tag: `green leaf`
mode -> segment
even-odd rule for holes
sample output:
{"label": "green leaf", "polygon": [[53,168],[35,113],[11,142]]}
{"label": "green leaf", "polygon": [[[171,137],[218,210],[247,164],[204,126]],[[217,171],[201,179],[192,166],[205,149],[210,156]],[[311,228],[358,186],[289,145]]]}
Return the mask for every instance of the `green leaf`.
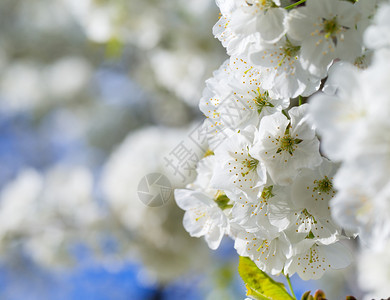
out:
{"label": "green leaf", "polygon": [[234,269],[230,264],[225,264],[216,270],[215,279],[216,279],[216,283],[219,289],[227,289],[231,284],[235,274]]}
{"label": "green leaf", "polygon": [[294,300],[288,293],[285,287],[282,283],[275,281],[265,273],[259,269],[253,261],[247,257],[240,257],[238,269],[240,275],[243,280],[246,284],[247,290],[247,295],[257,300]]}
{"label": "green leaf", "polygon": [[107,58],[118,58],[122,55],[123,49],[123,45],[121,41],[117,38],[113,37],[106,43],[106,53],[105,53]]}

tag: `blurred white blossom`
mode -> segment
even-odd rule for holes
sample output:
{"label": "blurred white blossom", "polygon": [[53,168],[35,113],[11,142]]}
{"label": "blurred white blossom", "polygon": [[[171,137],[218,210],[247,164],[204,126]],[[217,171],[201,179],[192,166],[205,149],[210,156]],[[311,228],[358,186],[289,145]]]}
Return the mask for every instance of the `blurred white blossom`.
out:
{"label": "blurred white blossom", "polygon": [[[205,266],[208,258],[202,244],[196,240],[190,238],[182,228],[182,212],[175,206],[172,193],[171,198],[167,200],[167,204],[161,207],[148,207],[138,198],[137,191],[139,183],[144,176],[153,173],[160,173],[166,176],[174,188],[179,188],[185,185],[175,171],[168,166],[165,158],[169,158],[169,154],[179,144],[187,138],[187,131],[183,129],[173,129],[152,127],[142,129],[130,134],[114,152],[105,165],[102,180],[103,191],[108,202],[113,217],[118,219],[120,226],[124,227],[131,242],[128,247],[124,244],[124,254],[134,260],[141,260],[151,275],[159,281],[166,282],[182,274],[191,268],[198,269]],[[193,152],[201,156],[201,151],[194,148]],[[123,239],[118,241],[120,245],[127,240]],[[197,255],[192,255],[192,251],[196,251]],[[190,182],[191,177],[185,179]]]}
{"label": "blurred white blossom", "polygon": [[0,214],[2,223],[0,232],[2,252],[12,251],[13,247],[19,245],[38,262],[49,267],[56,265],[66,264],[72,261],[71,246],[79,241],[100,221],[101,213],[93,198],[93,179],[89,170],[84,167],[78,166],[74,167],[57,165],[43,174],[31,169],[24,170],[11,182],[5,186],[0,195]]}

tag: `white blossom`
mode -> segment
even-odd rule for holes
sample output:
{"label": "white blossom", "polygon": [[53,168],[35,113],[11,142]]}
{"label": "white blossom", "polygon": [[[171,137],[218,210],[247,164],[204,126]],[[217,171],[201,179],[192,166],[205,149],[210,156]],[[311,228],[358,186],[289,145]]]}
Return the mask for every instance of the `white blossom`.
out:
{"label": "white blossom", "polygon": [[306,168],[313,168],[321,163],[321,158],[319,152],[319,142],[315,135],[314,127],[307,122],[307,104],[302,106],[292,108],[289,112],[291,120],[281,113],[276,113],[270,116],[264,117],[261,121],[258,134],[250,153],[255,158],[261,161],[265,164],[268,173],[276,184],[287,185],[295,178],[299,169]]}
{"label": "white blossom", "polygon": [[[390,24],[388,16],[390,12],[390,3],[384,1],[378,9],[378,10],[373,21],[373,24],[367,28],[364,34],[364,41],[367,46],[372,49],[389,48],[390,46]],[[365,4],[371,6],[370,8],[380,1],[363,1],[366,2],[370,2],[369,4]],[[374,9],[366,9],[371,13]]]}
{"label": "white blossom", "polygon": [[199,104],[199,108],[207,118],[204,123],[205,131],[208,137],[211,148],[214,149],[214,145],[218,145],[227,135],[226,129],[236,130],[243,129],[249,125],[259,126],[258,125],[262,117],[287,108],[290,102],[288,98],[276,97],[273,93],[263,89],[260,82],[260,74],[255,68],[242,59],[232,58],[226,62],[215,72],[213,77],[206,81],[206,86]]}
{"label": "white blossom", "polygon": [[218,248],[221,241],[224,235],[229,233],[229,224],[228,219],[223,210],[231,207],[229,198],[221,191],[213,188],[211,184],[211,179],[214,173],[214,169],[217,162],[215,156],[211,155],[204,158],[198,163],[197,170],[197,177],[193,184],[186,185],[188,189],[175,189],[175,200],[178,206],[185,211],[183,222],[184,228],[194,237],[199,237],[204,236],[209,247],[214,250]]}
{"label": "white blossom", "polygon": [[260,232],[253,233],[241,232],[236,238],[234,246],[240,256],[249,256],[262,271],[275,275],[280,273],[283,269],[287,254],[289,250],[289,244],[283,233],[258,231]]}
{"label": "white blossom", "polygon": [[388,250],[390,245],[388,240],[386,246],[380,251],[374,252],[370,249],[362,249],[362,250],[357,259],[358,274],[358,278],[359,286],[363,291],[367,292],[363,299],[365,300],[378,299],[386,299],[390,294],[390,288],[389,284],[390,280],[390,275],[389,271],[390,267],[390,255]]}
{"label": "white blossom", "polygon": [[284,270],[285,274],[292,275],[296,272],[303,280],[315,279],[319,279],[327,269],[339,269],[347,267],[350,264],[352,259],[351,254],[348,249],[339,242],[329,245],[323,245],[319,243],[314,239],[305,239],[294,247],[291,253],[291,257],[286,263]]}
{"label": "white blossom", "polygon": [[91,173],[83,166],[74,166],[58,165],[52,167],[46,172],[41,174],[34,170],[30,169],[23,170],[13,181],[7,184],[0,194],[0,215],[1,219],[0,240],[0,249],[3,254],[9,251],[13,251],[13,246],[17,245],[29,255],[36,262],[42,265],[50,267],[69,264],[73,261],[69,246],[81,240],[88,242],[86,233],[99,224],[101,220],[101,213],[92,196],[93,182]]}
{"label": "white blossom", "polygon": [[[389,102],[390,53],[387,41],[379,40],[380,32],[387,28],[386,5],[380,7],[381,12],[374,20],[375,25],[369,27],[379,1],[307,0],[303,5],[297,6],[286,1],[259,0],[216,0],[222,14],[213,31],[231,57],[208,79],[199,107],[206,117],[203,129],[214,156],[205,158],[199,163],[197,180],[189,186],[192,190],[177,190],[178,203],[186,212],[184,226],[192,236],[204,236],[212,249],[217,248],[223,235],[228,233],[234,240],[238,255],[250,257],[260,269],[274,275],[282,272],[287,275],[297,274],[305,280],[320,278],[326,270],[346,267],[351,261],[350,251],[339,241],[358,234],[364,245],[380,250],[390,238],[389,195],[390,144],[387,133],[390,129],[388,118]],[[294,106],[297,96],[313,96],[322,84],[323,90],[309,99],[308,104]],[[365,38],[367,48],[363,44],[363,33],[368,26]],[[321,81],[328,75],[326,82]]]}
{"label": "white blossom", "polygon": [[287,228],[290,223],[285,220],[277,219],[277,212],[283,210],[283,211],[290,208],[292,204],[289,197],[289,189],[285,187],[275,185],[270,182],[263,186],[260,194],[256,197],[248,197],[244,195],[237,196],[235,199],[236,201],[232,209],[232,218],[231,222],[236,222],[248,232],[256,232],[260,228],[265,231],[270,230],[274,230],[281,231]]}
{"label": "white blossom", "polygon": [[[152,173],[160,173],[165,175],[169,180],[173,188],[184,188],[186,182],[182,182],[181,177],[175,174],[174,170],[168,166],[164,157],[169,158],[169,153],[182,141],[187,137],[187,131],[183,129],[173,129],[157,127],[148,127],[130,133],[111,155],[104,166],[102,174],[102,187],[105,198],[111,211],[109,223],[110,233],[118,240],[119,253],[121,257],[135,261],[142,261],[145,269],[159,282],[167,282],[181,275],[190,268],[204,267],[204,262],[208,261],[207,248],[201,241],[191,238],[182,226],[183,211],[174,203],[173,193],[164,206],[158,208],[146,206],[137,196],[138,185],[143,177]],[[191,251],[196,251],[197,256],[191,255]],[[188,182],[192,179],[188,178]]]}
{"label": "white blossom", "polygon": [[291,199],[293,206],[291,209],[295,217],[292,222],[292,226],[297,233],[312,234],[319,241],[323,244],[330,244],[336,242],[339,238],[341,231],[333,222],[330,215],[330,207],[329,201],[335,196],[336,192],[333,186],[333,177],[336,171],[336,166],[324,158],[321,165],[313,170],[309,169],[303,169],[294,181],[291,188]]}
{"label": "white blossom", "polygon": [[264,45],[261,49],[254,47],[254,48],[249,55],[249,59],[252,64],[260,70],[262,86],[271,91],[276,95],[280,97],[289,97],[294,98],[300,95],[306,96],[310,95],[318,89],[320,84],[320,79],[312,75],[306,70],[303,68],[301,60],[299,58],[300,48],[300,44],[295,43],[284,37],[283,36],[277,43]]}
{"label": "white blossom", "polygon": [[181,189],[177,189],[175,192],[175,198],[176,202],[180,208],[186,211],[183,221],[184,228],[194,237],[198,237],[205,236],[205,239],[209,247],[214,250],[217,249],[224,235],[228,230],[228,223],[227,218],[221,209],[214,200],[201,192]]}
{"label": "white blossom", "polygon": [[246,53],[249,45],[254,44],[258,45],[265,41],[272,43],[277,41],[286,33],[286,28],[284,25],[287,12],[282,8],[278,7],[281,1],[265,0],[266,1],[252,0],[249,1],[239,0],[233,6],[231,1],[217,1],[223,15],[213,28],[213,33],[222,43],[226,48],[229,55],[239,56]]}
{"label": "white blossom", "polygon": [[255,158],[250,153],[254,136],[254,127],[249,127],[242,131],[232,134],[230,138],[226,139],[215,151],[216,164],[213,176],[211,179],[211,183],[213,187],[227,191],[237,195],[244,193],[247,195],[255,195],[259,193],[259,189],[267,180],[265,167],[262,162]]}
{"label": "white blossom", "polygon": [[388,221],[389,215],[388,199],[389,195],[388,179],[390,175],[388,170],[390,165],[389,156],[390,152],[388,134],[389,127],[388,116],[389,106],[388,97],[389,93],[386,78],[389,78],[389,63],[390,53],[387,48],[375,51],[370,67],[361,71],[346,63],[338,63],[330,74],[326,88],[326,94],[314,96],[310,103],[312,119],[317,126],[318,130],[322,137],[322,145],[323,151],[329,158],[341,161],[341,166],[334,180],[334,185],[338,192],[330,202],[333,217],[336,222],[345,229],[360,236],[363,245],[370,248],[381,249],[389,238],[390,226]]}
{"label": "white blossom", "polygon": [[301,170],[290,187],[286,188],[287,193],[281,197],[270,198],[267,212],[271,224],[282,230],[286,230],[287,235],[292,244],[297,243],[308,237],[314,238],[324,244],[331,244],[339,240],[341,233],[341,229],[331,220],[329,202],[335,193],[332,182],[333,176],[335,169],[329,161],[324,160],[322,164],[313,170],[309,169],[305,169]]}
{"label": "white blossom", "polygon": [[300,59],[304,68],[314,75],[321,78],[325,77],[328,69],[333,60],[337,58],[349,61],[354,61],[356,57],[360,56],[362,49],[361,37],[355,28],[358,17],[358,12],[354,5],[346,1],[334,0],[323,1],[321,0],[308,0],[305,7],[300,7],[291,11],[288,16],[288,36],[301,43]]}
{"label": "white blossom", "polygon": [[389,203],[390,195],[390,184],[381,192],[377,194],[364,189],[357,184],[353,187],[347,187],[340,191],[331,202],[332,214],[334,219],[339,225],[348,230],[359,234],[360,239],[364,246],[373,249],[383,249],[384,245],[390,238],[390,224],[389,220],[390,214],[390,207]]}
{"label": "white blossom", "polygon": [[321,145],[322,150],[329,158],[337,161],[355,155],[357,147],[356,142],[356,136],[364,126],[364,116],[366,115],[370,99],[360,83],[360,71],[351,65],[347,64],[338,64],[333,71],[328,86],[328,91],[337,92],[333,95],[319,94],[314,95],[310,100],[309,112],[323,141]]}

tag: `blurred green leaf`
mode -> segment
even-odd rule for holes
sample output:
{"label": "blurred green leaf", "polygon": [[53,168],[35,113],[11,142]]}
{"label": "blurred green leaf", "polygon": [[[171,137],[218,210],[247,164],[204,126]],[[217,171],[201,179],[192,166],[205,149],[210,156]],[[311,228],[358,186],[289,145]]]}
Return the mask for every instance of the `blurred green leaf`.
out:
{"label": "blurred green leaf", "polygon": [[118,58],[122,55],[123,49],[124,46],[120,40],[114,37],[112,37],[106,44],[106,53],[105,53],[107,58]]}
{"label": "blurred green leaf", "polygon": [[288,293],[285,287],[282,283],[275,281],[265,273],[259,269],[253,261],[247,257],[240,257],[238,269],[240,275],[243,280],[246,284],[247,290],[247,295],[254,299],[261,300],[294,300]]}
{"label": "blurred green leaf", "polygon": [[227,264],[225,265],[224,265],[217,270],[216,277],[216,281],[217,285],[220,289],[224,289],[228,288],[231,284],[234,277],[234,269],[236,269],[232,266]]}

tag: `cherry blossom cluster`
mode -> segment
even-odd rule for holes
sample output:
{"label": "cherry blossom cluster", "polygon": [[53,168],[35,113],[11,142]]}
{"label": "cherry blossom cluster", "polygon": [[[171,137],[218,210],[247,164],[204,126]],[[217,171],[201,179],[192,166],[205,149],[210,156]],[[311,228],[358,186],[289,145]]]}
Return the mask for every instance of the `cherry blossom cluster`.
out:
{"label": "cherry blossom cluster", "polygon": [[[349,252],[340,241],[365,228],[369,231],[386,220],[385,212],[373,220],[366,210],[372,210],[372,203],[365,200],[366,195],[353,193],[379,192],[378,187],[382,183],[383,193],[390,190],[386,185],[389,155],[384,133],[387,127],[381,124],[371,125],[375,114],[381,114],[386,123],[386,94],[375,104],[371,101],[376,89],[385,91],[386,69],[390,70],[380,59],[387,54],[375,54],[373,65],[365,71],[359,71],[370,63],[372,47],[366,47],[362,39],[369,40],[372,46],[383,42],[378,29],[366,28],[371,25],[379,1],[307,0],[303,1],[257,0],[216,0],[222,14],[213,29],[214,36],[219,39],[230,56],[207,82],[199,106],[205,116],[204,129],[210,149],[197,166],[198,178],[185,189],[175,190],[177,205],[186,211],[182,224],[192,237],[204,237],[210,249],[217,249],[223,236],[228,235],[234,239],[237,254],[251,258],[261,270],[274,275],[281,273],[289,276],[297,272],[302,279],[319,279],[328,268],[344,268],[352,261]],[[388,36],[384,15],[376,19],[376,25]],[[303,105],[301,99],[312,95],[321,89],[325,92]],[[370,80],[373,86],[362,84],[363,80]],[[364,176],[367,169],[370,163],[370,177]],[[338,171],[339,160],[343,160],[342,170]],[[362,217],[355,218],[356,212],[362,212]],[[375,163],[365,159],[371,156]],[[377,160],[379,152],[383,160]]]}
{"label": "cherry blossom cluster", "polygon": [[338,192],[331,202],[332,214],[339,224],[352,233],[358,234],[364,246],[373,250],[382,251],[390,240],[390,186],[389,182],[390,150],[390,138],[388,133],[390,129],[389,115],[390,109],[389,92],[390,64],[390,25],[388,21],[388,13],[390,13],[390,3],[387,1],[380,6],[371,26],[366,29],[364,36],[364,43],[371,52],[371,63],[362,70],[348,63],[339,62],[332,67],[323,92],[312,97],[310,104],[310,112],[319,132],[322,137],[322,148],[325,155],[334,161],[341,162],[341,166],[334,180],[334,184]]}

